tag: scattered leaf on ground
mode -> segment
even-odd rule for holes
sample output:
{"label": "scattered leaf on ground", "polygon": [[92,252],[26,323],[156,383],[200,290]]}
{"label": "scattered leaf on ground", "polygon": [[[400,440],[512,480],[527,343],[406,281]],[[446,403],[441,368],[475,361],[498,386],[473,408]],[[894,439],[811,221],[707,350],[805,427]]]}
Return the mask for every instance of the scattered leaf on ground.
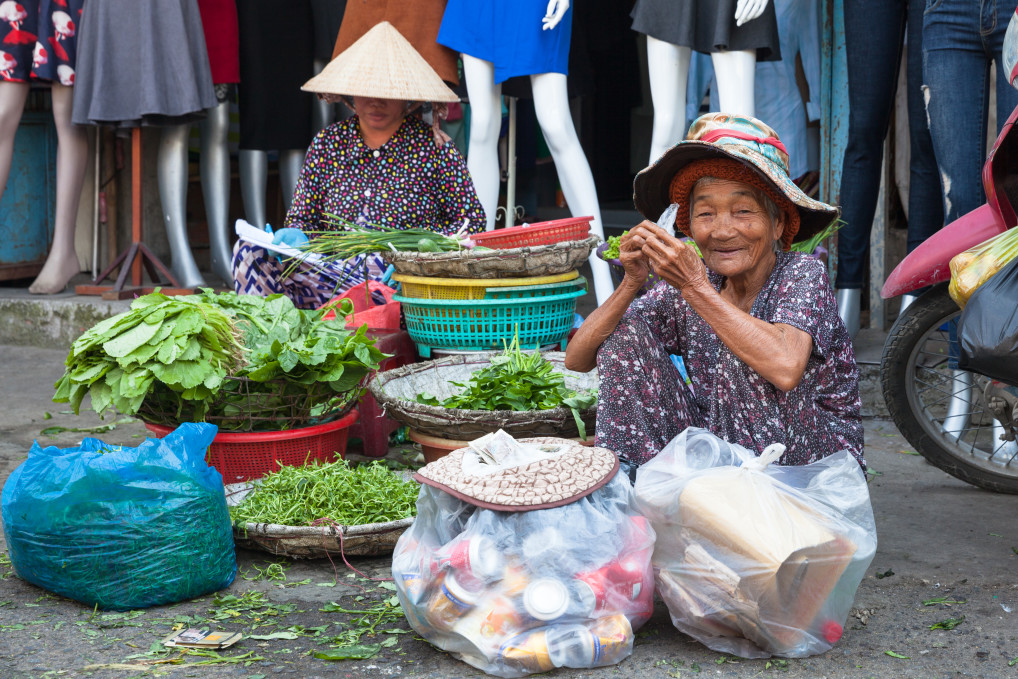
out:
{"label": "scattered leaf on ground", "polygon": [[958,618],[949,618],[929,626],[931,630],[941,629],[946,630],[952,630],[965,620],[965,615]]}
{"label": "scattered leaf on ground", "polygon": [[366,659],[374,656],[382,649],[382,644],[371,644],[365,645],[357,644],[348,646],[338,647],[332,649],[328,651],[321,651],[313,653],[314,658],[333,661],[337,660],[360,659]]}
{"label": "scattered leaf on ground", "polygon": [[892,576],[895,574],[892,569],[888,569],[883,572],[878,572],[874,575],[877,579],[881,579]]}
{"label": "scattered leaf on ground", "polygon": [[282,632],[278,632],[262,635],[248,635],[248,639],[259,640],[292,640],[300,638],[297,633],[290,631],[284,631]]}
{"label": "scattered leaf on ground", "polygon": [[966,603],[966,600],[955,600],[945,596],[924,600],[923,603],[924,606],[943,605],[961,604]]}
{"label": "scattered leaf on ground", "polygon": [[890,650],[883,652],[888,656],[900,659],[912,659],[908,656],[906,656]]}

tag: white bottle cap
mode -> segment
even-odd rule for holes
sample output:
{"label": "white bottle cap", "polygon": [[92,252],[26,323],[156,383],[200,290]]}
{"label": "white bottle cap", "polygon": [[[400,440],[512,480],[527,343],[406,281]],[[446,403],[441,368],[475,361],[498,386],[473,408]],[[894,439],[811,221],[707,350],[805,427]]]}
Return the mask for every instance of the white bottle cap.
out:
{"label": "white bottle cap", "polygon": [[531,617],[537,620],[548,621],[561,617],[568,609],[570,597],[566,585],[559,580],[551,578],[542,578],[534,581],[526,588],[523,598],[524,608]]}

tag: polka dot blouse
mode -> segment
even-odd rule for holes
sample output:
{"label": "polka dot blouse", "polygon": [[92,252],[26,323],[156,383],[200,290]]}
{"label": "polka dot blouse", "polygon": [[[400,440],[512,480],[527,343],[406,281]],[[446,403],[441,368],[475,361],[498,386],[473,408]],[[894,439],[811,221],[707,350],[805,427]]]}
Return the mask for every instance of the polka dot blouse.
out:
{"label": "polka dot blouse", "polygon": [[417,118],[407,117],[388,142],[376,150],[371,148],[361,138],[357,116],[330,126],[317,134],[308,151],[284,225],[308,231],[318,231],[338,228],[329,224],[328,213],[359,224],[401,228],[424,228],[450,235],[458,231],[467,219],[470,233],[479,233],[485,229],[485,214],[477,196],[463,158],[451,141],[437,148],[430,127]]}

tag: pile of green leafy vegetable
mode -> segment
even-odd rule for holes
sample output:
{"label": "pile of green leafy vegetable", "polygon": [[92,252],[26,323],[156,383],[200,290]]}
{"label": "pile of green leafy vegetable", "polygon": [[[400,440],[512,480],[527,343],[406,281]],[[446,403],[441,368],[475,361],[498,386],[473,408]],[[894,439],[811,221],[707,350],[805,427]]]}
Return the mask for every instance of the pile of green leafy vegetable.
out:
{"label": "pile of green leafy vegetable", "polygon": [[76,414],[86,393],[90,394],[92,407],[100,415],[112,406],[125,415],[135,415],[152,391],[161,390],[173,395],[183,405],[192,403],[197,414],[206,414],[202,404],[207,404],[221,387],[225,378],[236,371],[242,361],[243,351],[237,330],[229,316],[220,309],[195,296],[168,296],[154,293],[135,299],[128,311],[100,322],[84,333],[73,343],[65,364],[65,373],[56,384],[55,402],[70,403]]}
{"label": "pile of green leafy vegetable", "polygon": [[415,516],[419,487],[415,482],[407,480],[378,461],[352,467],[342,460],[332,463],[323,463],[316,461],[301,467],[283,466],[277,471],[263,477],[241,503],[229,509],[234,523],[271,523],[293,526],[303,526],[327,520],[346,526],[388,522]]}
{"label": "pile of green leafy vegetable", "polygon": [[429,229],[413,228],[402,229],[377,225],[359,225],[334,215],[326,215],[326,222],[335,228],[323,231],[307,232],[311,240],[301,248],[305,251],[317,253],[327,260],[339,260],[375,252],[398,251],[441,252],[462,250],[468,241],[451,236],[447,236]]}
{"label": "pile of green leafy vegetable", "polygon": [[[334,320],[319,320],[320,312],[298,309],[283,295],[264,297],[205,291],[198,295],[167,297],[157,293],[137,299],[129,312],[101,323],[84,334],[72,347],[64,377],[57,384],[56,401],[71,400],[76,410],[86,389],[92,392],[93,407],[100,415],[111,403],[124,415],[140,414],[146,421],[170,425],[185,421],[212,421],[225,430],[281,430],[341,411],[361,396],[361,384],[386,355],[375,347],[364,326],[352,331],[344,326],[353,305],[345,299]],[[214,348],[223,344],[214,331],[220,327],[230,340],[230,362],[209,351],[191,356],[208,342]],[[167,310],[187,309],[189,314],[158,317],[146,311],[156,299]],[[181,354],[172,348],[191,337],[198,348]],[[152,334],[147,328],[158,319],[163,324]],[[123,379],[112,367],[128,371]],[[127,331],[140,323],[147,329]]]}
{"label": "pile of green leafy vegetable", "polygon": [[450,382],[464,390],[441,401],[434,396],[426,393],[417,395],[417,401],[423,404],[461,409],[530,411],[535,410],[546,410],[564,406],[571,410],[581,438],[586,438],[586,431],[580,413],[596,404],[596,393],[578,393],[565,385],[564,376],[538,351],[522,352],[517,336],[502,354],[493,357],[488,365],[472,373],[467,384]]}
{"label": "pile of green leafy vegetable", "polygon": [[[840,220],[836,220],[809,239],[793,243],[790,247],[790,251],[808,254],[812,254],[823,241],[834,234],[843,224]],[[603,259],[619,259],[620,253],[620,244],[622,237],[628,234],[628,229],[620,236],[612,236],[607,239],[608,245],[603,252]],[[694,241],[687,239],[688,243],[695,249],[698,255],[702,255]]]}

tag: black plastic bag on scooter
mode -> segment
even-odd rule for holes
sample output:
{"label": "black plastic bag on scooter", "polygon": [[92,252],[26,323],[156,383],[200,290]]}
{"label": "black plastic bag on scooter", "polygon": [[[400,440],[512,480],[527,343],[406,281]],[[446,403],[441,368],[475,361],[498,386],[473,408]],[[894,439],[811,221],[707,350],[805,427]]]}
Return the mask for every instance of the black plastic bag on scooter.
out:
{"label": "black plastic bag on scooter", "polygon": [[958,324],[959,358],[959,368],[979,374],[1014,385],[1018,385],[1018,257],[979,287],[973,294],[965,307]]}

